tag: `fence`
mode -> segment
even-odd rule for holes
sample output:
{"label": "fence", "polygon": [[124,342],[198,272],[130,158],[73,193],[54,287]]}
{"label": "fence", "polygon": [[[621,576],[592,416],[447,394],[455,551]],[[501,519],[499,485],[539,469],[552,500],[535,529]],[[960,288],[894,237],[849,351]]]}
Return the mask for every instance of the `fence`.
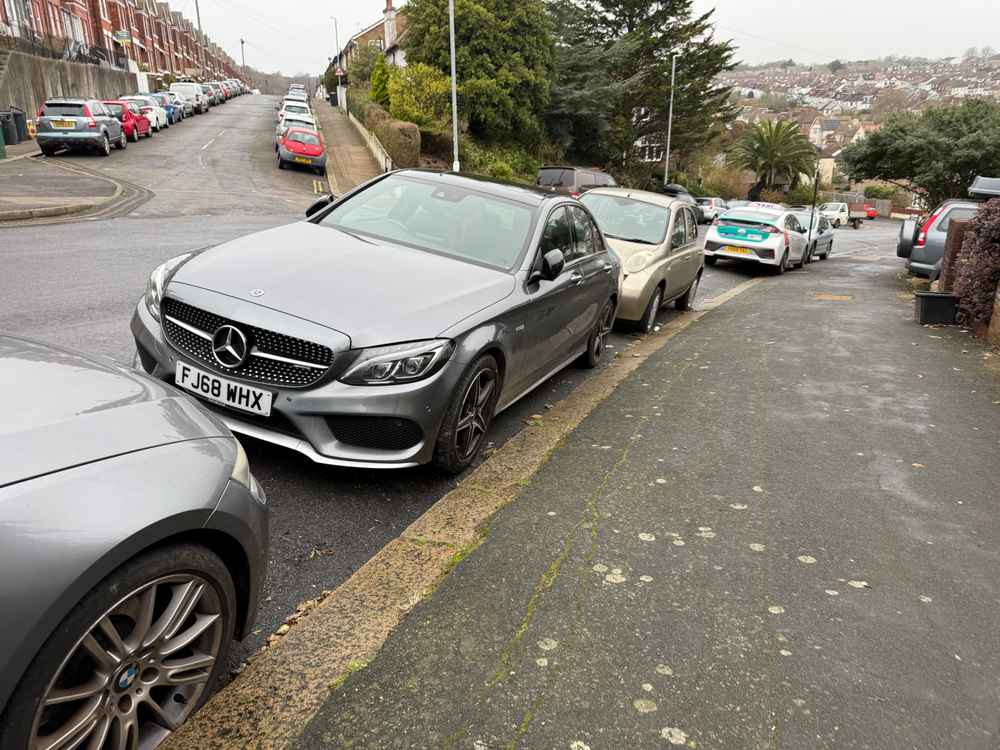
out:
{"label": "fence", "polygon": [[348,91],[346,87],[338,87],[338,106],[347,113],[351,122],[364,139],[369,150],[376,162],[382,169],[384,173],[395,169],[393,161],[389,154],[375,135],[364,126],[347,108],[347,101]]}
{"label": "fence", "polygon": [[127,58],[101,46],[88,46],[70,39],[49,34],[39,35],[28,29],[22,29],[22,35],[17,36],[0,32],[0,49],[22,52],[49,59],[98,65],[123,69],[127,69]]}

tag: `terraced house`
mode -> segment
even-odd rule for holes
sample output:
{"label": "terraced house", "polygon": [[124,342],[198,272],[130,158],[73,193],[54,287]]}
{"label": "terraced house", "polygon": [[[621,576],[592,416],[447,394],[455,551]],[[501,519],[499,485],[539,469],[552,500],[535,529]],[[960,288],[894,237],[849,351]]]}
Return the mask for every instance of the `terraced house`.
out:
{"label": "terraced house", "polygon": [[0,0],[0,46],[62,59],[99,64],[157,74],[199,75],[205,78],[237,77],[240,71],[234,60],[179,12],[171,10],[168,3],[151,0]]}

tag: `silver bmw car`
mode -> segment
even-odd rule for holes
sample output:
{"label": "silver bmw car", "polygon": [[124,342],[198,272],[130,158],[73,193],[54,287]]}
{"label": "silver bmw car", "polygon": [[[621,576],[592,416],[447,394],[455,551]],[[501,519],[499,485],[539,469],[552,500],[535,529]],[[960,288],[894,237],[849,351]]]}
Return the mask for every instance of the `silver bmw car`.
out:
{"label": "silver bmw car", "polygon": [[67,350],[0,335],[0,390],[19,396],[7,400],[0,426],[0,746],[3,750],[153,748],[202,704],[225,669],[230,641],[247,633],[253,622],[267,563],[268,514],[265,497],[250,473],[246,457],[229,430],[187,396],[147,376]]}
{"label": "silver bmw car", "polygon": [[232,430],[298,451],[317,462],[337,465],[396,468],[432,462],[449,474],[461,472],[475,460],[494,416],[574,360],[592,368],[601,360],[618,305],[619,264],[587,209],[577,201],[545,191],[448,173],[408,170],[383,175],[338,199],[329,198],[309,208],[308,220],[246,236],[226,244],[173,258],[153,271],[130,325],[144,370],[191,393],[216,412]]}

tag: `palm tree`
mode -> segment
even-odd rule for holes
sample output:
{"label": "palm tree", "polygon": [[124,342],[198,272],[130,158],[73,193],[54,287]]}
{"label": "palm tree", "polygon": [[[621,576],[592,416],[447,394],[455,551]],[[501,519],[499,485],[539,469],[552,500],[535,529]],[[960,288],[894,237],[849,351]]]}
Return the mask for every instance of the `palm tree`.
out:
{"label": "palm tree", "polygon": [[765,121],[747,130],[729,151],[729,163],[738,168],[753,171],[759,180],[755,189],[758,193],[763,189],[773,188],[782,183],[791,183],[794,187],[798,182],[800,175],[814,173],[818,157],[816,149],[801,133],[797,123],[792,121]]}

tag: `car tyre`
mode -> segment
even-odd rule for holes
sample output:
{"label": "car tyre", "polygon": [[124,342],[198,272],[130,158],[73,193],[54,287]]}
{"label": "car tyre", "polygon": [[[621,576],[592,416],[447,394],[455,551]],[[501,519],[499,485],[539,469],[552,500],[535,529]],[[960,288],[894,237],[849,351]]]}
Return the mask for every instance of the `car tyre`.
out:
{"label": "car tyre", "polygon": [[657,314],[662,306],[663,294],[663,290],[662,286],[657,286],[650,300],[638,325],[639,330],[645,334],[649,334],[654,328]]}
{"label": "car tyre", "polygon": [[138,142],[139,138],[138,128],[137,126],[132,129],[130,138],[133,143]]}
{"label": "car tyre", "polygon": [[717,262],[718,258],[714,256],[706,256],[704,260],[705,264],[709,266],[715,266]]}
{"label": "car tyre", "polygon": [[608,300],[600,314],[593,330],[588,339],[587,350],[578,360],[578,364],[587,369],[594,369],[600,364],[605,350],[608,336],[612,330],[615,318],[615,305],[613,300]]}
{"label": "car tyre", "polygon": [[699,272],[692,284],[684,294],[675,301],[675,308],[680,311],[688,311],[693,310],[694,301],[695,301],[700,284],[702,274]]}
{"label": "car tyre", "polygon": [[277,158],[277,166],[279,170],[282,170],[286,168],[286,164],[279,154]]}
{"label": "car tyre", "polygon": [[440,471],[451,476],[457,475],[469,468],[479,455],[493,419],[500,390],[501,381],[498,364],[492,355],[483,355],[464,374],[455,389],[453,399],[445,415],[435,446],[433,464]]}
{"label": "car tyre", "polygon": [[[145,701],[155,700],[181,722],[194,713],[210,696],[227,667],[228,655],[233,636],[237,610],[234,582],[222,559],[203,546],[192,544],[173,544],[145,552],[125,562],[90,590],[53,631],[34,658],[11,697],[0,721],[0,748],[35,747],[35,717],[58,720],[59,716],[38,711],[42,700],[71,672],[85,683],[87,669],[94,672],[93,677],[108,681],[98,694],[104,700],[115,699],[114,708],[97,707],[92,732],[100,732],[106,725],[111,733],[106,739],[114,742],[114,731],[121,731],[122,701],[126,701],[134,713]],[[205,665],[205,679],[193,685],[151,687],[149,681],[166,666],[157,654],[168,633],[184,635],[195,631],[197,621],[215,614],[214,620],[194,641],[193,655],[215,656],[210,666]],[[102,677],[82,644],[85,637],[100,630],[94,640],[106,652],[123,651],[120,661],[132,665],[125,658],[133,656],[135,665],[141,669],[139,691],[112,687],[113,676]],[[169,630],[139,649],[130,647],[136,620],[125,612],[140,612],[146,599],[141,596],[159,581],[151,598],[154,609],[147,636],[163,623]],[[168,604],[191,604],[187,617],[175,626],[161,619]],[[99,622],[114,628],[120,638],[117,647]],[[88,733],[80,738],[80,747],[100,736]],[[188,583],[201,588],[196,598],[191,596],[192,587],[184,588]],[[146,723],[141,731],[156,730],[156,724]],[[178,658],[189,653],[187,646],[177,653]],[[125,674],[120,670],[111,673],[121,680]],[[170,734],[164,728],[157,735]]]}
{"label": "car tyre", "polygon": [[781,261],[774,271],[775,275],[782,275],[787,270],[788,264],[789,255],[789,251],[786,249],[782,257]]}
{"label": "car tyre", "polygon": [[841,222],[839,219],[835,219],[837,220],[834,220],[833,225],[835,229],[839,229],[841,226]]}
{"label": "car tyre", "polygon": [[123,130],[122,131],[116,144],[116,148],[119,150],[125,150],[127,147],[128,140]]}
{"label": "car tyre", "polygon": [[106,157],[110,155],[111,151],[111,144],[109,139],[106,133],[103,138],[99,153],[101,155]]}
{"label": "car tyre", "polygon": [[832,252],[833,245],[831,243],[828,248],[826,252],[818,256],[820,260],[825,260],[829,257]]}

